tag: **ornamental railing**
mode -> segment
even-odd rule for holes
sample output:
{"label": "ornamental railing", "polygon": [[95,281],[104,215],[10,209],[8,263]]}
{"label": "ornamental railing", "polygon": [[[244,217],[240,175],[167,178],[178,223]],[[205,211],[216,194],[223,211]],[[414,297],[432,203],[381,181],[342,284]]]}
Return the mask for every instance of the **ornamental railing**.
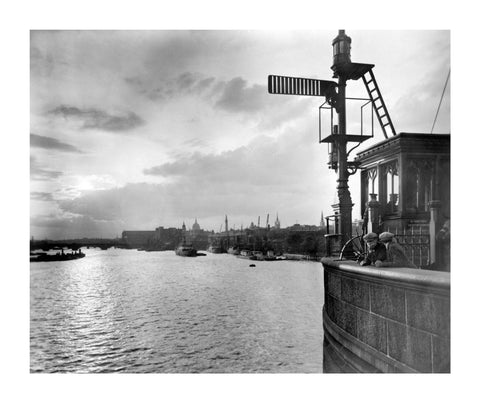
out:
{"label": "ornamental railing", "polygon": [[402,231],[386,229],[386,231],[393,233],[398,242],[405,250],[407,256],[418,268],[426,268],[430,263],[430,237],[428,229],[423,225],[414,225],[409,228]]}

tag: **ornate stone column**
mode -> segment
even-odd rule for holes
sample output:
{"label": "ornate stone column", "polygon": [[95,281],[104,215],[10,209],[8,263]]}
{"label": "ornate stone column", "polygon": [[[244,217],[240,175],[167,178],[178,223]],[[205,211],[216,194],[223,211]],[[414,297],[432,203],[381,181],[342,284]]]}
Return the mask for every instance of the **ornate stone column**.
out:
{"label": "ornate stone column", "polygon": [[441,202],[438,200],[431,200],[428,204],[430,211],[429,235],[430,237],[430,264],[437,263],[441,262],[440,255],[441,251],[439,250],[437,241],[436,237],[440,229],[439,214],[441,206]]}

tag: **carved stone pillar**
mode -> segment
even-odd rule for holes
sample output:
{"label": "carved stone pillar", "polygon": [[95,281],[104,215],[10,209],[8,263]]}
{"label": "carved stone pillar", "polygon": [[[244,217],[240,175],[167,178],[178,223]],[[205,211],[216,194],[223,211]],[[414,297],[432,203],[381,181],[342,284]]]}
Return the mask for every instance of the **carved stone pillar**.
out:
{"label": "carved stone pillar", "polygon": [[440,255],[441,251],[439,250],[437,242],[436,237],[440,229],[439,214],[441,206],[441,202],[438,200],[431,200],[428,204],[430,211],[430,222],[429,226],[430,244],[430,264],[436,263],[440,263]]}

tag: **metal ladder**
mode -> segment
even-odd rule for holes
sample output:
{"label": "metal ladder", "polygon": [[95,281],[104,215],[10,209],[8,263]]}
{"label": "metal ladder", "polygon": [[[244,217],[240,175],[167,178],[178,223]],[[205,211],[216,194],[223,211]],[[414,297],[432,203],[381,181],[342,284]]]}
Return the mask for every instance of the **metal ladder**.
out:
{"label": "metal ladder", "polygon": [[362,78],[368,93],[384,135],[387,140],[389,136],[386,129],[389,126],[390,131],[393,136],[396,136],[396,132],[384,101],[372,70],[370,68],[362,77]]}

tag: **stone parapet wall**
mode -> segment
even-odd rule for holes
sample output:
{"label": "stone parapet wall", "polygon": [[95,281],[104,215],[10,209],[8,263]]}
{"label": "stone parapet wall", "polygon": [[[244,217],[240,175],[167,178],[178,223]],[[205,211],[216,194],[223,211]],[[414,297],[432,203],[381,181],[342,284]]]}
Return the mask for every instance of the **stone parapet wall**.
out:
{"label": "stone parapet wall", "polygon": [[324,258],[322,262],[324,267],[325,296],[324,315],[325,338],[350,367],[362,372],[418,372],[427,373],[450,372],[450,273],[437,272],[402,268],[389,268],[361,267],[355,263]]}

